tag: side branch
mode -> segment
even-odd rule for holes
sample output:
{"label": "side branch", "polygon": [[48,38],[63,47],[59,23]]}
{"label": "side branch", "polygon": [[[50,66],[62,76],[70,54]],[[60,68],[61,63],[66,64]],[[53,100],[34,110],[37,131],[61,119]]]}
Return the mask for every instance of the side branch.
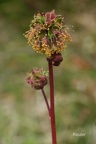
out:
{"label": "side branch", "polygon": [[48,110],[49,115],[50,117],[50,108],[46,95],[44,91],[44,89],[41,89],[45,102]]}

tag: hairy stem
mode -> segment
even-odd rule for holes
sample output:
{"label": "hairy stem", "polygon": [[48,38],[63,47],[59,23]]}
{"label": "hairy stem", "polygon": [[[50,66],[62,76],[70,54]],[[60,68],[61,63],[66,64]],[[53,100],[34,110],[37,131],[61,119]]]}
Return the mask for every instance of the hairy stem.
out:
{"label": "hairy stem", "polygon": [[52,61],[50,60],[48,61],[49,69],[49,75],[50,89],[50,114],[51,120],[50,118],[51,122],[51,126],[52,138],[52,144],[57,144],[56,139],[56,130],[55,121],[55,117],[54,104],[54,86],[53,73],[53,68]]}

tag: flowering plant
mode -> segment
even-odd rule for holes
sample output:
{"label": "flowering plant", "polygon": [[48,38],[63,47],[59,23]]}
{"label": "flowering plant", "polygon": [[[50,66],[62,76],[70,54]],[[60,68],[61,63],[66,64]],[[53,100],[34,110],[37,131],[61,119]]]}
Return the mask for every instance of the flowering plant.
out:
{"label": "flowering plant", "polygon": [[[25,34],[25,36],[28,40],[28,42],[36,52],[43,54],[44,54],[48,57],[46,58],[48,63],[49,72],[44,70],[43,68],[36,68],[30,71],[32,72],[28,73],[27,79],[27,83],[31,85],[34,89],[39,90],[41,89],[43,95],[45,100],[49,115],[51,124],[52,140],[52,144],[56,144],[57,143],[56,136],[55,116],[54,105],[54,88],[53,69],[53,65],[55,66],[59,66],[63,59],[61,53],[66,47],[68,42],[72,41],[71,40],[71,36],[68,33],[66,27],[67,26],[63,26],[63,17],[62,19],[61,15],[56,15],[54,10],[50,11],[52,12],[40,13],[40,12],[34,15],[34,19],[31,21],[30,28]],[[44,90],[44,87],[47,83],[47,77],[49,73],[50,94],[50,102],[49,104]]]}

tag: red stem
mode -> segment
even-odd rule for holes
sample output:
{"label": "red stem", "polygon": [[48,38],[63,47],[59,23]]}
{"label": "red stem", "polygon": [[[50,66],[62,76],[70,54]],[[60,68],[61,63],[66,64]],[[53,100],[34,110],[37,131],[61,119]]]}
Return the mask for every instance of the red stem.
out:
{"label": "red stem", "polygon": [[50,109],[48,101],[46,95],[43,88],[42,90],[41,88],[42,93],[44,97],[44,98],[48,111],[50,117]]}
{"label": "red stem", "polygon": [[51,126],[52,138],[52,144],[57,144],[56,139],[56,130],[55,121],[55,117],[54,104],[54,86],[53,73],[53,68],[52,61],[50,60],[48,61],[49,69],[49,75],[50,89],[50,114],[51,120],[50,118],[51,122]]}

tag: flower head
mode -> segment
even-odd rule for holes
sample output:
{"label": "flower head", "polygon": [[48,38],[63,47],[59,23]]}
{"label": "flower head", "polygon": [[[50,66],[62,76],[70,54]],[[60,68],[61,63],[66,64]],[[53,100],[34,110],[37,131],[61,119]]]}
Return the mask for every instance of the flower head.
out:
{"label": "flower head", "polygon": [[48,71],[46,71],[42,68],[38,69],[40,68],[33,68],[35,69],[31,70],[30,74],[29,72],[26,80],[27,82],[27,83],[31,85],[33,88],[38,90],[43,88],[47,83],[47,79]]}
{"label": "flower head", "polygon": [[63,19],[60,15],[56,15],[54,10],[50,11],[52,12],[40,13],[38,13],[34,15],[34,18],[31,22],[30,26],[30,30],[25,33],[25,36],[28,40],[28,42],[32,47],[35,51],[40,53],[45,54],[49,57],[50,57],[55,53],[61,53],[63,49],[67,46],[67,43],[71,41],[71,38],[67,31],[66,27],[64,26],[63,25]]}

